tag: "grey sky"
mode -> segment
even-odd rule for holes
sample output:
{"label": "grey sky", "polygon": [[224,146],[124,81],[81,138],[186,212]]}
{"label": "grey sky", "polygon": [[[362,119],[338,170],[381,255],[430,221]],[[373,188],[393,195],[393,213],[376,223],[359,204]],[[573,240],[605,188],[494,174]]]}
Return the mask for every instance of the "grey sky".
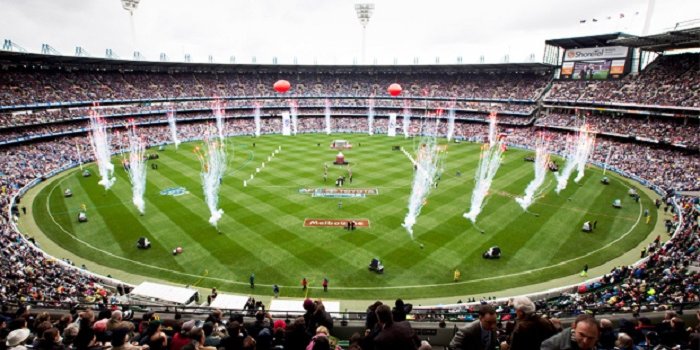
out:
{"label": "grey sky", "polygon": [[[396,57],[401,64],[411,63],[414,57],[420,57],[420,63],[433,63],[438,55],[443,63],[452,63],[461,55],[465,63],[477,62],[482,54],[488,62],[500,62],[507,53],[511,62],[525,62],[532,53],[537,61],[542,59],[544,39],[599,34],[620,31],[640,35],[646,17],[648,0],[485,0],[437,0],[433,1],[395,0],[358,1],[336,0],[142,0],[133,17],[133,26],[128,12],[122,9],[120,0],[0,0],[0,38],[12,40],[32,52],[39,52],[42,43],[48,43],[62,53],[72,55],[76,46],[81,46],[94,56],[104,56],[105,48],[111,48],[123,58],[130,58],[136,48],[150,60],[158,60],[160,52],[165,52],[171,60],[182,60],[185,53],[190,53],[193,61],[206,61],[210,53],[216,62],[228,62],[230,56],[235,56],[238,63],[250,62],[255,55],[258,63],[270,63],[274,55],[281,63],[292,63],[295,55],[300,63],[348,64],[361,57],[361,27],[354,11],[354,3],[374,2],[375,10],[367,29],[367,63],[373,63],[375,56],[380,64],[391,64]],[[700,18],[700,1],[686,0],[656,0],[649,33],[657,33],[674,26],[676,22]]]}

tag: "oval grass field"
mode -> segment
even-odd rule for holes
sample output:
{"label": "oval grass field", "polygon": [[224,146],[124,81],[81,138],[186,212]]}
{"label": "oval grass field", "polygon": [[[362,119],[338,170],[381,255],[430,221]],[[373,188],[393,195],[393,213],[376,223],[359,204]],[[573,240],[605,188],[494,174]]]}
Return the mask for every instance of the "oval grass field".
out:
{"label": "oval grass field", "polygon": [[[271,284],[279,284],[282,296],[303,296],[300,282],[304,276],[310,281],[311,293],[320,294],[322,278],[327,277],[331,288],[324,296],[345,299],[446,297],[445,296],[468,295],[522,286],[578,273],[585,263],[592,267],[600,265],[634,248],[648,235],[655,223],[655,218],[647,225],[641,208],[651,208],[651,199],[639,189],[640,204],[627,195],[628,187],[637,185],[610,173],[611,182],[607,187],[600,183],[602,169],[588,167],[579,185],[572,181],[560,195],[554,194],[555,180],[552,172],[548,173],[543,194],[524,212],[513,198],[521,195],[534,176],[533,163],[524,161],[531,151],[508,149],[476,224],[485,231],[483,234],[461,215],[468,211],[481,144],[449,143],[439,186],[432,190],[414,228],[413,241],[401,225],[407,211],[414,166],[402,152],[393,150],[393,146],[404,146],[410,152],[417,147],[418,140],[352,134],[247,137],[230,137],[227,142],[229,164],[218,201],[225,214],[219,223],[220,234],[208,223],[209,211],[205,203],[199,174],[202,167],[192,149],[202,142],[183,143],[177,152],[171,144],[162,151],[151,148],[161,159],[149,161],[146,194],[146,214],[142,217],[131,203],[131,188],[119,157],[114,158],[117,183],[108,191],[97,184],[99,178],[95,164],[87,166],[93,175],[84,179],[78,169],[47,185],[36,196],[31,208],[38,227],[56,244],[85,259],[135,275],[164,279],[182,285],[214,287],[234,293],[251,293],[247,280],[255,272],[256,294],[271,294]],[[348,139],[355,147],[343,152],[352,167],[353,183],[346,182],[345,189],[376,189],[378,193],[363,198],[316,198],[300,189],[335,188],[334,181],[338,176],[347,175],[347,168],[331,164],[339,152],[328,147],[334,139]],[[370,227],[359,227],[352,232],[341,227],[304,227],[304,219],[367,219]],[[484,260],[480,255],[493,244],[504,250],[501,260]],[[385,274],[368,272],[367,263],[377,256],[385,266]],[[584,220],[599,221],[593,234],[580,231]],[[144,235],[154,246],[147,250],[136,249],[136,240]],[[83,204],[87,207],[88,223],[77,223],[77,216]],[[460,282],[453,282],[453,271],[459,269],[463,275]],[[622,199],[623,209],[612,209],[612,200]],[[329,165],[328,180],[323,182],[324,163]],[[183,247],[184,253],[176,256],[171,253],[175,247]],[[269,162],[266,159],[280,146],[281,150]],[[62,196],[65,189],[71,189],[73,196],[69,198]],[[242,182],[259,170],[245,188]],[[150,162],[159,164],[157,171],[150,168]],[[185,188],[187,194],[172,196]]]}

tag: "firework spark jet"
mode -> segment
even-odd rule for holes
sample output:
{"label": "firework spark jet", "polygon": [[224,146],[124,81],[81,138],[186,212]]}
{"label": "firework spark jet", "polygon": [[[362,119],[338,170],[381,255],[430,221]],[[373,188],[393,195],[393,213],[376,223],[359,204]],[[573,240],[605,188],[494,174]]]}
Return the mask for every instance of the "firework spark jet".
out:
{"label": "firework spark jet", "polygon": [[218,222],[224,213],[222,209],[218,208],[219,191],[226,169],[226,147],[224,143],[216,139],[206,138],[204,148],[196,147],[194,151],[200,161],[202,169],[200,175],[202,183],[205,200],[211,214],[209,222],[212,226],[217,227]]}
{"label": "firework spark jet", "polygon": [[482,146],[480,158],[475,177],[475,186],[472,193],[470,211],[463,214],[465,218],[475,223],[477,217],[483,209],[484,200],[488,193],[494,178],[501,164],[503,152],[505,151],[505,140],[497,135],[497,123],[496,112],[490,114],[489,137],[489,143]]}
{"label": "firework spark jet", "polygon": [[90,134],[89,138],[98,168],[101,179],[98,183],[103,186],[104,186],[105,190],[109,190],[116,180],[114,176],[114,166],[111,162],[110,135],[109,135],[105,121],[94,109],[90,113]]}

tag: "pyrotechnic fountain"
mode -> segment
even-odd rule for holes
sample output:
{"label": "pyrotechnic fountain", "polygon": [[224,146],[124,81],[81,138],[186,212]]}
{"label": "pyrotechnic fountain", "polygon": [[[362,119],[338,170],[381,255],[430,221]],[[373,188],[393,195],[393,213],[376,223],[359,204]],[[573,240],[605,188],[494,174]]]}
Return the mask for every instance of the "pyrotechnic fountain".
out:
{"label": "pyrotechnic fountain", "polygon": [[109,135],[106,124],[103,118],[94,110],[90,110],[90,134],[89,138],[99,171],[101,179],[98,183],[103,186],[104,186],[105,190],[109,190],[116,180],[114,176],[114,166],[111,162],[110,135]]}
{"label": "pyrotechnic fountain", "polygon": [[476,219],[482,209],[484,200],[487,195],[493,180],[500,166],[502,160],[502,156],[505,149],[505,141],[497,135],[497,122],[496,113],[492,112],[490,116],[489,135],[489,143],[482,146],[480,158],[475,177],[475,186],[472,193],[470,212],[464,213],[464,217],[475,223]]}
{"label": "pyrotechnic fountain", "polygon": [[413,240],[413,227],[423,207],[426,203],[429,194],[433,188],[437,187],[438,176],[444,159],[442,150],[438,144],[436,135],[439,123],[439,121],[435,125],[435,133],[425,133],[421,139],[417,150],[415,159],[404,149],[402,148],[403,153],[410,159],[414,167],[414,176],[412,184],[412,189],[408,204],[408,211],[402,225]]}
{"label": "pyrotechnic fountain", "polygon": [[331,108],[329,99],[325,99],[325,130],[327,135],[331,135]]}
{"label": "pyrotechnic fountain", "polygon": [[567,137],[567,146],[566,163],[561,173],[556,174],[557,183],[556,192],[558,194],[567,187],[568,180],[576,167],[577,170],[577,176],[574,181],[578,183],[584,175],[585,166],[595,141],[595,136],[589,133],[589,129],[587,124],[582,124],[576,137]]}
{"label": "pyrotechnic fountain", "polygon": [[410,107],[407,102],[404,106],[403,113],[403,131],[405,138],[409,137],[410,122],[411,116],[411,112]]}
{"label": "pyrotechnic fountain", "polygon": [[261,108],[260,104],[256,102],[255,105],[254,113],[255,133],[255,137],[259,137],[261,133]]}
{"label": "pyrotechnic fountain", "polygon": [[297,126],[298,120],[298,106],[296,101],[292,100],[291,102],[290,100],[290,111],[292,126],[292,134],[295,135],[297,134],[297,130],[298,124]]}
{"label": "pyrotechnic fountain", "polygon": [[144,196],[146,184],[146,166],[145,141],[138,135],[136,126],[134,121],[131,119],[127,125],[127,132],[129,144],[128,166],[127,170],[132,186],[132,201],[142,216],[145,212],[145,205]]}
{"label": "pyrotechnic fountain", "polygon": [[198,145],[194,151],[197,155],[202,167],[200,175],[202,182],[205,200],[211,215],[208,222],[217,228],[217,223],[223,215],[223,210],[218,208],[219,190],[221,184],[226,170],[226,145],[221,141],[207,137],[202,150]]}
{"label": "pyrotechnic fountain", "polygon": [[452,140],[454,132],[455,122],[455,110],[454,106],[448,110],[448,126],[447,135],[446,137],[448,142]]}
{"label": "pyrotechnic fountain", "polygon": [[538,192],[538,191],[544,182],[548,168],[549,158],[548,149],[548,145],[543,136],[537,141],[536,148],[536,153],[534,163],[535,177],[528,185],[525,190],[525,196],[516,198],[516,200],[525,211],[530,206]]}
{"label": "pyrotechnic fountain", "polygon": [[373,135],[374,112],[374,102],[373,98],[370,97],[368,103],[369,107],[368,108],[368,133],[369,135]]}
{"label": "pyrotechnic fountain", "polygon": [[171,134],[171,138],[177,150],[179,146],[180,142],[177,134],[177,128],[176,123],[175,112],[170,110],[167,114],[167,118]]}
{"label": "pyrotechnic fountain", "polygon": [[221,101],[218,100],[213,103],[213,112],[215,117],[217,130],[220,142],[223,142],[225,133],[224,128],[225,127],[224,122],[224,114],[225,112]]}

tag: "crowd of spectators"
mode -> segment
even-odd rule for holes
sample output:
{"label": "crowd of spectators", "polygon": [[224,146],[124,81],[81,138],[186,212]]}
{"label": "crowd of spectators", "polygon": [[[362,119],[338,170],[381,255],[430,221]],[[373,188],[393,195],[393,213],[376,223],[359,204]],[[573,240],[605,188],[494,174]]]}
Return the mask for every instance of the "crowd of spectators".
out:
{"label": "crowd of spectators", "polygon": [[[453,108],[459,115],[487,115],[491,112],[505,112],[504,117],[513,112],[520,113],[523,119],[532,114],[534,105],[526,104],[484,103],[459,101],[391,100],[373,99],[371,103],[378,113],[402,113],[421,114],[425,112],[426,108],[430,111],[440,110],[447,111]],[[0,114],[0,131],[9,128],[15,129],[20,128],[31,131],[34,126],[41,127],[47,124],[61,124],[71,122],[86,121],[89,117],[91,107],[77,107],[68,109],[48,109],[32,111],[24,111]],[[152,114],[161,115],[165,119],[165,113],[172,111],[177,114],[195,112],[211,111],[213,101],[188,101],[186,102],[170,102],[144,105],[124,105],[102,106],[97,109],[101,115],[107,118],[134,118],[139,119]],[[289,100],[259,100],[254,102],[238,100],[226,100],[223,105],[229,115],[252,115],[256,105],[260,106],[262,115],[278,115],[283,111],[289,111]],[[369,107],[369,99],[334,99],[327,102],[333,115],[348,113],[348,110],[360,110],[366,114]],[[301,114],[312,114],[325,113],[326,101],[317,99],[305,99],[294,101]]]}
{"label": "crowd of spectators", "polygon": [[[588,114],[585,121],[594,132],[636,137],[643,141],[654,140],[696,149],[700,144],[700,127],[696,118],[676,118],[640,117]],[[89,111],[81,109],[70,118],[60,112],[41,112],[32,114],[0,115],[0,125],[5,124],[6,128],[0,127],[0,141],[11,141],[49,134],[84,130],[88,122],[86,115]],[[131,118],[138,123],[167,123],[167,115],[162,110],[162,105],[155,108],[147,108],[139,116],[138,107],[110,108],[101,111],[109,124],[117,126],[125,125]],[[576,128],[582,123],[582,117],[571,114],[548,112],[537,118],[502,114],[498,116],[499,124],[530,125],[535,119],[535,126]],[[376,106],[373,111],[377,117],[386,118],[389,113],[395,113],[401,117],[406,113],[417,117],[425,114],[425,110],[415,106],[409,109],[385,106]],[[212,117],[206,105],[211,103],[198,102],[196,106],[192,102],[192,111],[176,113],[177,121],[204,119]],[[332,105],[330,110],[331,116],[365,116],[368,112],[368,106],[354,107],[350,105]],[[25,121],[35,114],[43,116],[57,114],[61,118],[48,124],[41,124],[30,127],[13,123]],[[455,113],[456,119],[487,122],[489,118],[488,114],[472,112],[456,109]],[[289,110],[288,104],[282,103],[261,108],[261,117],[275,117]],[[299,105],[298,112],[301,116],[316,117],[325,115],[325,108],[313,105]],[[226,117],[252,117],[255,112],[254,106],[246,108],[233,107],[226,111]],[[437,109],[430,109],[427,116],[435,116]],[[442,118],[446,118],[450,109],[441,111]],[[42,116],[41,120],[48,120]]]}
{"label": "crowd of spectators", "polygon": [[56,70],[37,70],[17,68],[3,73],[0,79],[0,100],[4,106],[56,102],[172,98],[229,96],[276,96],[271,84],[280,79],[289,79],[293,84],[289,93],[295,96],[388,96],[386,82],[399,82],[404,88],[403,96],[422,97],[437,97],[494,100],[537,100],[550,79],[550,75],[542,73],[483,73],[479,74],[461,73],[452,74],[440,73],[407,73],[354,75],[348,80],[349,75],[336,72],[329,73],[313,72],[295,74],[294,78],[277,73],[265,73],[250,71],[235,73],[172,73],[64,71]]}
{"label": "crowd of spectators", "polygon": [[[0,76],[0,100],[5,105],[45,102],[166,97],[271,96],[270,83],[279,77],[275,74],[142,74],[107,72],[11,71]],[[689,273],[689,266],[699,260],[698,213],[690,199],[679,197],[685,220],[674,239],[666,242],[656,241],[646,249],[647,259],[642,265],[617,267],[595,282],[545,305],[549,312],[582,312],[589,309],[627,312],[668,309],[671,304],[700,302],[698,274]],[[180,333],[180,345],[196,348],[210,346],[237,349],[254,340],[261,344],[286,343],[290,338],[299,340],[297,348],[305,348],[311,339],[328,338],[333,326],[319,304],[304,305],[309,315],[283,326],[263,313],[256,315],[257,328],[250,330],[232,318],[227,324],[212,322],[211,326],[185,327],[186,322],[177,323],[162,336],[153,322],[140,327],[100,335],[91,311],[76,316],[76,334],[64,334],[64,340],[85,342],[64,344],[79,348],[94,348],[97,340],[134,350],[123,342],[128,333],[154,348],[171,348]],[[9,218],[1,215],[0,300],[51,305],[66,303],[94,302],[105,306],[116,302],[113,281],[104,281],[85,270],[45,256],[31,240],[27,241],[11,228]],[[299,74],[294,93],[301,96],[342,95],[362,97],[385,94],[385,87],[377,82],[399,80],[409,96],[436,96],[489,99],[537,99],[548,81],[545,75],[523,74],[515,77],[496,74],[417,76],[408,74],[402,79],[379,76],[355,77],[352,84],[344,85],[340,75],[326,74]],[[688,64],[696,55],[663,58],[642,75],[617,82],[558,82],[548,97],[585,100],[598,96],[614,96],[613,101],[698,107],[698,68]],[[700,190],[700,156],[679,150],[599,137],[589,160],[607,164],[664,189]],[[84,134],[43,140],[3,148],[3,162],[0,166],[1,208],[7,214],[10,196],[27,183],[65,165],[91,159],[88,140]],[[666,119],[617,118],[593,115],[586,119],[594,130],[679,142],[698,147],[697,125],[689,127]],[[0,127],[15,127],[22,124],[41,124],[30,128],[0,130],[0,141],[86,128],[85,109],[0,114]],[[511,145],[533,147],[538,134],[545,133],[552,152],[564,153],[569,133],[536,126],[576,126],[577,120],[571,116],[552,113],[538,119],[533,129],[531,117],[499,116],[500,121],[513,125],[501,127]],[[482,142],[489,131],[487,124],[464,121],[485,121],[488,117],[470,110],[505,110],[531,112],[534,106],[526,104],[498,104],[458,101],[455,107],[467,109],[458,113],[453,137]],[[227,110],[226,135],[252,135],[256,129],[252,118],[237,118],[252,115],[251,101],[228,101],[226,106],[243,108]],[[298,121],[299,133],[325,132],[324,99],[300,100],[300,108],[306,108]],[[211,112],[178,113],[180,139],[197,139],[211,132],[211,125],[198,119],[211,117]],[[374,103],[381,118],[374,119],[373,130],[378,135],[388,130],[387,112],[397,112],[397,134],[403,133],[404,101],[375,99]],[[191,101],[168,105],[103,107],[104,114],[125,114],[172,109],[206,109],[212,107],[209,101]],[[261,133],[279,133],[282,127],[281,118],[268,118],[288,108],[289,100],[266,100],[261,125]],[[336,117],[331,120],[333,132],[368,132],[369,126],[367,117]],[[447,123],[436,124],[429,118],[411,118],[409,134],[430,133],[447,134]],[[342,106],[344,115],[366,115],[368,99],[358,98],[330,102],[333,109]],[[147,143],[154,145],[170,142],[167,125],[142,126]],[[522,332],[517,324],[500,323],[498,337],[515,349],[513,333]],[[53,350],[55,333],[31,327],[31,333]],[[380,329],[371,324],[369,334],[379,335],[386,325],[401,322],[383,313]],[[137,117],[139,122],[164,122],[165,113]],[[511,304],[497,304],[500,313],[517,315],[517,307]],[[122,136],[112,138],[113,150],[119,150],[126,144]],[[122,125],[130,116],[106,118],[111,125]],[[9,340],[8,331],[22,329],[20,322],[0,332]],[[450,102],[430,102],[432,108],[450,108]],[[219,345],[207,343],[215,331],[219,333]],[[358,349],[368,339],[363,335],[355,341]],[[23,215],[21,202],[14,210],[14,215]],[[409,107],[420,108],[422,102],[414,99]],[[637,92],[636,100],[625,97],[627,92]],[[112,316],[105,312],[97,318],[108,319]],[[681,225],[676,216],[670,225]],[[113,331],[124,328],[115,323]],[[71,329],[64,321],[62,330]],[[650,93],[649,85],[659,88]],[[309,326],[309,318],[317,321]]]}
{"label": "crowd of spectators", "polygon": [[[656,149],[633,143],[623,143],[608,139],[599,139],[590,159],[604,163],[610,151],[609,165],[637,176],[664,189],[700,189],[700,159],[695,155],[685,155],[677,151],[662,148]],[[86,161],[90,159],[90,146],[85,136],[72,136],[54,139],[49,141],[6,147],[3,151],[5,161],[0,166],[3,194],[3,212],[7,212],[8,196],[25,184],[64,165],[77,162],[79,158],[76,149],[82,149],[81,160]],[[25,245],[10,228],[7,221],[3,219],[3,240],[8,240],[3,246],[8,248],[2,251],[6,256],[0,263],[5,274],[18,271],[16,263],[51,264],[50,260],[28,259],[19,253],[39,254]],[[456,123],[454,137],[482,142],[488,131],[486,124],[472,123]],[[532,147],[536,138],[531,128],[504,128],[509,143]],[[333,118],[333,130],[355,132],[368,129],[367,118]],[[211,125],[205,122],[180,124],[178,131],[181,139],[200,138],[210,131]],[[227,120],[226,126],[227,134],[252,134],[256,131],[252,119],[234,119]],[[57,280],[41,276],[46,285],[34,281],[30,287],[46,298],[57,302],[62,300],[52,284]],[[144,133],[149,144],[159,144],[170,141],[167,126],[151,126]],[[326,120],[320,118],[299,118],[298,127],[299,132],[324,132]],[[566,133],[547,132],[552,152],[564,152]],[[412,118],[409,130],[411,136],[420,132],[431,132],[435,125]],[[281,118],[264,119],[261,128],[262,133],[279,133],[281,129]],[[376,133],[386,131],[388,119],[377,119],[374,124]],[[127,142],[113,136],[112,141],[114,150],[122,149]],[[440,123],[438,133],[445,134],[447,130],[445,123]],[[403,120],[398,117],[398,133],[401,134]],[[64,290],[77,290],[78,285],[66,286]],[[35,272],[51,269],[41,268],[31,268]]]}
{"label": "crowd of spectators", "polygon": [[555,82],[545,97],[545,101],[560,101],[629,103],[643,105],[665,106],[700,107],[700,53],[686,53],[677,55],[663,55],[649,65],[640,75],[629,75],[619,80],[592,81],[566,81],[562,80]]}
{"label": "crowd of spectators", "polygon": [[[622,117],[610,115],[601,115],[593,114],[585,116],[585,123],[589,125],[590,129],[597,133],[611,133],[620,135],[640,137],[670,143],[682,144],[688,147],[696,148],[700,147],[700,126],[697,119],[638,117]],[[540,126],[549,126],[573,128],[579,127],[584,121],[584,117],[573,114],[549,113],[537,118],[535,125]]]}
{"label": "crowd of spectators", "polygon": [[[50,137],[56,134],[66,133],[85,132],[89,127],[89,119],[77,121],[70,121],[58,124],[47,124],[26,128],[16,128],[0,129],[0,142],[15,142],[38,137]],[[106,125],[117,129],[126,125],[132,121],[140,125],[152,123],[157,124],[166,124],[168,120],[167,114],[160,113],[140,116],[136,118],[130,115],[117,115],[104,118]],[[402,120],[404,111],[399,109],[375,109],[375,121],[379,126],[378,131],[386,132],[389,113],[397,113],[397,119]],[[350,108],[344,108],[331,111],[332,120],[345,116],[355,116],[359,119],[366,119],[368,109]],[[176,118],[177,123],[206,120],[213,119],[211,112],[203,113],[199,112],[177,113]],[[228,110],[223,117],[237,125],[246,125],[234,120],[254,117],[254,112],[250,110]],[[503,115],[498,118],[500,124],[527,125],[532,123],[534,119],[529,117]],[[489,121],[489,116],[484,114],[455,112],[455,118],[458,122],[462,120],[484,122]],[[280,120],[279,115],[289,109],[279,110],[261,110],[262,124],[275,124],[275,120]],[[325,109],[305,109],[300,111],[300,120],[310,120],[325,116]],[[442,116],[444,124],[447,114],[443,111]],[[433,112],[428,118],[434,118],[437,114]],[[415,121],[422,117],[412,116]],[[352,131],[350,128],[342,131]]]}
{"label": "crowd of spectators", "polygon": [[215,309],[205,319],[187,318],[177,313],[174,319],[161,319],[161,315],[153,312],[146,312],[138,319],[130,309],[111,308],[85,309],[72,308],[69,313],[56,318],[46,312],[34,313],[23,306],[11,313],[6,307],[0,315],[0,350],[25,350],[29,347],[40,350],[104,350],[108,349],[141,350],[237,350],[249,349],[268,350],[274,349],[297,350],[328,350],[341,349],[337,345],[338,339],[332,336],[334,322],[321,301],[306,299],[303,305],[306,312],[295,319],[275,318],[261,309],[246,319],[242,313],[234,313],[226,318],[221,310]]}
{"label": "crowd of spectators", "polygon": [[[0,350],[24,350],[31,348],[42,350],[101,350],[114,349],[147,350],[153,349],[168,350],[342,350],[339,339],[334,336],[335,322],[320,300],[305,299],[303,303],[304,313],[296,318],[275,317],[263,309],[245,314],[236,312],[226,315],[220,310],[214,309],[206,315],[192,317],[176,313],[172,319],[154,312],[146,312],[138,318],[127,306],[101,307],[96,309],[73,307],[65,313],[56,315],[45,312],[34,312],[26,306],[11,310],[5,306],[0,314]],[[507,350],[530,349],[557,350],[577,349],[581,350],[662,349],[696,350],[700,344],[700,325],[689,328],[677,312],[668,310],[660,322],[653,322],[647,317],[620,318],[614,323],[611,319],[582,312],[570,324],[543,312],[541,304],[532,302],[528,297],[516,297],[502,303],[482,303],[473,307],[474,321],[461,325],[445,348],[453,350],[474,349],[498,349]],[[393,307],[378,301],[368,306],[362,327],[345,340],[348,350],[377,349],[428,350],[433,348],[429,340],[422,340],[408,320],[411,316],[411,305],[398,298]],[[693,315],[700,321],[700,310]]]}
{"label": "crowd of spectators", "polygon": [[[646,317],[623,318],[617,321],[617,325],[610,319],[587,313],[580,313],[570,324],[544,313],[541,305],[534,303],[527,297],[517,297],[497,305],[484,303],[473,310],[478,312],[478,320],[459,329],[448,347],[453,350],[462,349],[497,348],[502,350],[525,349],[560,350],[576,349],[580,350],[663,349],[697,349],[700,344],[700,327],[687,327],[685,321],[674,312],[668,311],[664,319],[656,324]],[[490,345],[482,347],[474,346],[481,342]],[[700,322],[700,310],[695,315]]]}

